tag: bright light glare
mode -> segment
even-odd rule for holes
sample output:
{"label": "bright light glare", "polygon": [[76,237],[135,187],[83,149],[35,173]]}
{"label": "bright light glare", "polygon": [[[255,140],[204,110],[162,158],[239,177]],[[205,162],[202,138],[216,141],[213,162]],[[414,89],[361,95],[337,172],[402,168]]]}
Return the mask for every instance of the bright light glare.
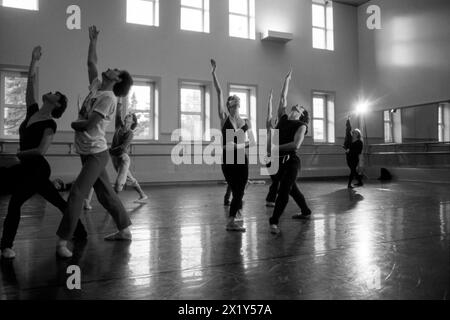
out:
{"label": "bright light glare", "polygon": [[361,114],[363,114],[367,112],[369,108],[369,103],[366,101],[361,101],[357,103],[356,108],[356,113]]}

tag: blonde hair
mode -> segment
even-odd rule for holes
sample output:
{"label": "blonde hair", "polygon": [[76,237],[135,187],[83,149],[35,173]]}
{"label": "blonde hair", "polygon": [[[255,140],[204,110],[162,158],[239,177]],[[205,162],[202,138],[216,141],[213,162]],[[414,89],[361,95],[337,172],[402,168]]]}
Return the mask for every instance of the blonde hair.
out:
{"label": "blonde hair", "polygon": [[362,135],[360,130],[359,129],[355,129],[351,131],[353,132],[351,133],[356,133],[357,135],[357,139],[360,140],[362,139]]}

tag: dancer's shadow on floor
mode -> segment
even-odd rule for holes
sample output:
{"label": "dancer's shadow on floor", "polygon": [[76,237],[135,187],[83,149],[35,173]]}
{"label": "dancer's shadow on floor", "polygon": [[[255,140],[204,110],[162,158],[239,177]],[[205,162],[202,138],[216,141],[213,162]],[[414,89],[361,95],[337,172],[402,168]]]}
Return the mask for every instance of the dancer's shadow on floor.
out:
{"label": "dancer's shadow on floor", "polygon": [[323,195],[319,197],[319,203],[325,204],[325,213],[334,213],[338,214],[345,213],[352,210],[356,208],[359,203],[365,199],[357,190],[345,188],[346,189],[341,189],[331,193]]}

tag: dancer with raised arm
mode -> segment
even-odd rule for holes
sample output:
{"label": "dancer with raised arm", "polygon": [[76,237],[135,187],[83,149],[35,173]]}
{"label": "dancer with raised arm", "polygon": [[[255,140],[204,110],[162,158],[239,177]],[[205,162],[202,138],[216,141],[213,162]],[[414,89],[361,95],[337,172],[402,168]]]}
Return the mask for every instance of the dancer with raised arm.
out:
{"label": "dancer with raised arm", "polygon": [[84,102],[79,114],[78,120],[72,123],[72,127],[75,131],[75,144],[77,153],[80,154],[82,165],[81,171],[71,189],[68,201],[68,207],[57,232],[58,237],[57,248],[57,253],[60,257],[67,258],[71,257],[72,253],[67,246],[75,228],[75,223],[81,214],[83,203],[92,187],[93,187],[99,201],[112,217],[117,228],[117,232],[106,237],[105,240],[131,240],[132,236],[129,228],[131,222],[123,205],[111,186],[109,178],[105,167],[110,159],[105,134],[106,128],[115,115],[117,103],[117,97],[123,97],[127,95],[133,82],[129,73],[125,70],[113,69],[108,69],[101,74],[102,80],[98,79],[96,46],[99,32],[96,27],[92,25],[89,29],[89,36],[90,40],[88,56],[88,71],[90,86],[90,92]]}
{"label": "dancer with raised arm", "polygon": [[362,177],[358,172],[357,168],[359,164],[359,157],[362,152],[363,148],[363,144],[361,136],[361,132],[358,128],[353,130],[350,121],[350,117],[347,118],[346,125],[346,136],[344,144],[344,148],[346,152],[346,161],[348,166],[350,170],[347,187],[350,189],[354,188],[352,185],[353,180],[356,178],[358,182],[355,186],[363,186]]}
{"label": "dancer with raised arm", "polygon": [[[67,108],[67,97],[59,92],[54,93],[50,92],[42,96],[43,104],[40,110],[37,103],[36,72],[36,66],[42,55],[41,46],[33,48],[31,63],[29,69],[26,92],[26,117],[19,127],[20,149],[17,155],[21,163],[8,169],[10,174],[14,177],[12,195],[9,202],[7,215],[4,224],[0,248],[2,257],[8,259],[13,259],[16,255],[12,248],[21,217],[21,206],[35,194],[39,194],[56,207],[63,213],[66,209],[67,203],[60,195],[50,180],[51,170],[45,156],[53,140],[57,127],[55,120],[61,117]],[[76,227],[74,237],[84,239],[87,235],[83,225],[78,220],[74,221]]]}
{"label": "dancer with raised arm", "polygon": [[[218,111],[222,129],[223,143],[223,158],[222,171],[227,182],[231,189],[232,195],[232,200],[230,206],[228,222],[227,221],[226,230],[231,231],[239,231],[243,232],[247,229],[237,223],[237,215],[242,207],[242,201],[248,179],[248,158],[245,153],[245,149],[255,142],[251,129],[251,125],[250,121],[241,119],[239,114],[240,100],[236,95],[228,97],[226,104],[227,109],[225,109],[222,89],[216,75],[216,64],[215,60],[211,59],[212,73],[215,88],[216,88],[218,99]],[[239,153],[244,153],[244,162],[240,164]],[[248,136],[249,142],[245,140],[245,135]],[[227,136],[232,138],[227,140]]]}
{"label": "dancer with raised arm", "polygon": [[[137,180],[133,176],[130,170],[131,161],[128,152],[129,146],[133,139],[135,130],[138,124],[136,115],[133,113],[126,114],[126,111],[122,103],[122,98],[118,98],[115,123],[115,133],[113,138],[111,147],[109,151],[113,165],[118,175],[115,182],[114,189],[116,193],[121,193],[126,182],[133,187],[139,195],[139,198],[134,201],[137,203],[145,203],[148,198],[146,194],[144,193]],[[84,208],[87,209],[91,207],[90,203],[92,195],[92,191],[91,191],[87,200],[85,201]]]}
{"label": "dancer with raised arm", "polygon": [[311,215],[311,211],[307,205],[304,197],[298,188],[296,182],[297,177],[300,166],[300,158],[296,155],[301,146],[308,129],[309,117],[308,113],[304,108],[297,105],[293,106],[288,115],[286,112],[287,102],[286,98],[292,74],[292,70],[288,72],[284,82],[280,101],[277,114],[278,114],[279,146],[277,147],[279,152],[279,169],[277,174],[277,178],[279,182],[279,187],[273,214],[269,221],[271,233],[276,234],[280,233],[279,225],[279,220],[287,205],[290,195],[294,198],[301,209],[301,214],[296,215],[292,218],[307,218]]}

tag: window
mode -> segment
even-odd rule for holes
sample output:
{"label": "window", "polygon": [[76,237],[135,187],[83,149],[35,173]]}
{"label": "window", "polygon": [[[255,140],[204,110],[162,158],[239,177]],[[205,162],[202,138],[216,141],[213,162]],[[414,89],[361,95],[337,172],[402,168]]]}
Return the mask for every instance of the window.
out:
{"label": "window", "polygon": [[392,111],[386,110],[388,111],[384,111],[384,139],[385,143],[392,143],[393,141],[393,120]]}
{"label": "window", "polygon": [[321,0],[312,0],[312,24],[313,48],[319,49],[334,50],[334,43],[333,20],[333,9],[331,1]]}
{"label": "window", "polygon": [[256,141],[257,139],[257,125],[256,118],[257,120],[256,109],[257,105],[256,96],[256,86],[237,85],[231,84],[229,87],[229,96],[235,95],[240,98],[240,104],[239,113],[241,118],[246,119],[250,121],[252,127],[252,131]]}
{"label": "window", "polygon": [[38,5],[38,0],[0,0],[0,4],[1,6],[14,8],[32,10],[36,11],[39,10]]}
{"label": "window", "polygon": [[444,140],[444,132],[445,128],[443,118],[444,120],[444,112],[443,105],[439,105],[438,108],[438,140],[439,142],[443,142]]}
{"label": "window", "polygon": [[191,140],[195,141],[210,140],[210,88],[206,83],[202,83],[186,81],[182,81],[180,85],[180,128],[190,135],[189,136],[183,135],[181,140]]}
{"label": "window", "polygon": [[255,39],[255,0],[229,0],[229,35],[232,37],[236,37],[250,39]]}
{"label": "window", "polygon": [[19,127],[26,115],[26,104],[25,100],[27,81],[27,72],[17,71],[0,71],[0,129],[0,137],[5,138],[19,138]]}
{"label": "window", "polygon": [[334,102],[334,95],[330,93],[317,92],[313,92],[313,136],[314,142],[335,143],[335,125]]}
{"label": "window", "polygon": [[448,103],[440,103],[438,106],[438,122],[439,138],[439,142],[446,142],[450,141],[450,103],[446,102]]}
{"label": "window", "polygon": [[127,23],[139,24],[143,25],[154,26],[159,26],[159,0],[127,0],[127,17],[126,19]]}
{"label": "window", "polygon": [[187,30],[192,31],[209,33],[209,0],[181,0],[180,26],[181,30]]}
{"label": "window", "polygon": [[158,97],[157,82],[147,79],[134,78],[134,84],[131,88],[127,98],[127,111],[136,114],[138,121],[138,126],[135,130],[134,135],[135,139],[158,140]]}

